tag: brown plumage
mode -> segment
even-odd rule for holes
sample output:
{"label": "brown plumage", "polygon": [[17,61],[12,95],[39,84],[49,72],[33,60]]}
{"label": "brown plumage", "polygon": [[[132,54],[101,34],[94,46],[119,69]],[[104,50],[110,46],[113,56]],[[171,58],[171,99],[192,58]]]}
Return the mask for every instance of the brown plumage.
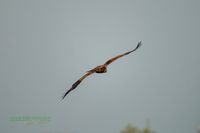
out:
{"label": "brown plumage", "polygon": [[141,46],[141,40],[136,47],[136,48],[123,54],[118,55],[112,58],[107,61],[102,65],[100,65],[90,70],[78,80],[74,83],[70,89],[63,95],[62,99],[64,99],[66,95],[77,87],[85,78],[94,73],[106,73],[107,71],[107,66],[109,65],[116,60],[135,51],[136,50]]}

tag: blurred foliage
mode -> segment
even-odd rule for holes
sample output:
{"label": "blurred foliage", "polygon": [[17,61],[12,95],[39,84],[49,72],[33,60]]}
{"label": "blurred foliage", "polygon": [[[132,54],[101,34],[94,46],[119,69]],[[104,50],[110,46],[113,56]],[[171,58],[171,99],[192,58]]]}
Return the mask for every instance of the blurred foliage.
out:
{"label": "blurred foliage", "polygon": [[138,128],[133,126],[129,124],[128,124],[125,129],[120,132],[123,133],[141,133],[139,129]]}
{"label": "blurred foliage", "polygon": [[122,130],[121,133],[156,133],[149,128],[150,127],[145,127],[144,129],[140,129],[130,124],[129,124],[125,127],[126,128]]}

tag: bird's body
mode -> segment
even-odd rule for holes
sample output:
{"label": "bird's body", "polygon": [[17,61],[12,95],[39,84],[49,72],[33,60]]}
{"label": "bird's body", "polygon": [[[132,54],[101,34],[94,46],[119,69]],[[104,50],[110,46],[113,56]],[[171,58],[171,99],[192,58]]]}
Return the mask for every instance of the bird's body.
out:
{"label": "bird's body", "polygon": [[91,72],[100,73],[106,73],[107,71],[107,66],[105,65],[100,65],[96,67],[95,68],[90,70]]}
{"label": "bird's body", "polygon": [[122,57],[131,53],[136,50],[141,46],[141,42],[139,42],[135,49],[134,49],[123,54],[118,55],[112,58],[107,61],[102,65],[100,65],[90,70],[78,80],[74,83],[70,89],[66,92],[62,98],[64,99],[66,95],[77,87],[85,78],[94,73],[99,73],[99,74],[108,72],[107,71],[107,66],[116,60]]}

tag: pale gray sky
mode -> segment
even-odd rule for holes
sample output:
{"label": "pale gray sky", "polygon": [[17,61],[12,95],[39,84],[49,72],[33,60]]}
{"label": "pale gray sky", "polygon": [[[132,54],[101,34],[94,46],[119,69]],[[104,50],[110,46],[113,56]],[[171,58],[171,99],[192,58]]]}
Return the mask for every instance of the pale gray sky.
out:
{"label": "pale gray sky", "polygon": [[[145,120],[150,119],[152,128],[158,133],[195,133],[200,122],[200,108],[199,104],[200,98],[200,57],[199,51],[200,47],[200,1],[196,0],[100,0],[6,0],[0,0],[0,90],[0,107],[1,111],[0,116],[0,132],[9,133],[118,133],[129,123],[137,126],[141,128],[145,127]],[[108,73],[99,75],[95,74],[88,78],[74,91],[61,102],[61,97],[68,88],[81,76],[88,70],[104,62],[111,57],[132,49],[137,45],[138,41],[142,41],[143,45],[139,50],[113,63],[108,69]],[[48,116],[52,119],[47,124],[26,124],[10,121],[10,117],[16,117],[18,116]]]}

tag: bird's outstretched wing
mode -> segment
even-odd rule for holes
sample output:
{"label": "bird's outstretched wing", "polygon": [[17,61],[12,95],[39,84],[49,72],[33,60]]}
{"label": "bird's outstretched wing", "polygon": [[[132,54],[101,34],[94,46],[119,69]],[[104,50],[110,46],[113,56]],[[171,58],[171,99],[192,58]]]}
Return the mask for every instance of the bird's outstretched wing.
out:
{"label": "bird's outstretched wing", "polygon": [[123,54],[118,55],[110,59],[103,64],[106,66],[107,66],[116,60],[122,57],[131,53],[132,52],[133,52],[138,49],[141,45],[141,41],[139,42],[138,43],[138,44],[135,49],[134,49]]}
{"label": "bird's outstretched wing", "polygon": [[89,71],[78,80],[74,83],[70,89],[63,95],[62,99],[64,99],[68,93],[75,89],[86,77],[94,73],[96,71],[91,70]]}

